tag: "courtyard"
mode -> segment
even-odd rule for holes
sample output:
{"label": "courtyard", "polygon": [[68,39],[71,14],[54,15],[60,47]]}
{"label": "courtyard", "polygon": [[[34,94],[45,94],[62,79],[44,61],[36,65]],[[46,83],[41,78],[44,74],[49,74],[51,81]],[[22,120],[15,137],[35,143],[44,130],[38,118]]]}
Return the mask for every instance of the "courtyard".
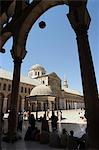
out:
{"label": "courtyard", "polygon": [[[75,137],[79,137],[79,138],[84,134],[86,126],[86,122],[85,118],[81,118],[84,117],[84,110],[78,109],[76,110],[62,110],[62,117],[63,119],[58,121],[58,129],[59,135],[64,127],[66,129],[69,134],[70,130],[73,130],[74,131],[74,135]],[[13,143],[10,143],[2,142],[2,149],[5,150],[22,150],[20,149],[29,150],[27,149],[32,150],[30,149],[39,150],[44,150],[42,149],[50,150],[50,149],[54,150],[57,148],[53,148],[51,147],[47,144],[40,144],[39,142],[29,141],[24,141],[24,138],[26,131],[27,130],[29,125],[28,120],[24,120],[23,127],[22,135],[21,133],[19,133],[21,136],[23,138],[12,144]],[[9,120],[5,119],[4,133],[5,132],[7,131],[7,121]],[[39,122],[36,122],[36,126],[40,129],[41,129],[41,122],[37,121]],[[44,112],[39,112],[38,114],[39,118],[41,116],[43,116]],[[50,131],[52,131],[51,128],[51,122],[49,119],[49,125]],[[35,115],[35,111],[33,114]],[[51,111],[50,114],[51,116]]]}

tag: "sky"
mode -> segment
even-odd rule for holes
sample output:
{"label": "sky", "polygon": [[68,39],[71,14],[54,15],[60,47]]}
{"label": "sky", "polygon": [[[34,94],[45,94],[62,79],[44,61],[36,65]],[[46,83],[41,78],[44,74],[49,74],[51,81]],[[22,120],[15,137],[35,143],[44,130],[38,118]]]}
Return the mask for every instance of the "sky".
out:
{"label": "sky", "polygon": [[[82,83],[81,78],[79,61],[77,45],[76,38],[76,36],[70,24],[66,15],[69,11],[68,6],[64,5],[60,5],[50,9],[41,16],[36,22],[32,28],[30,32],[28,37],[26,46],[27,54],[23,61],[21,69],[21,74],[27,76],[29,68],[33,65],[37,64],[41,64],[46,69],[47,73],[56,72],[56,73],[61,79],[63,84],[63,80],[65,79],[68,81],[68,85],[70,89],[73,89],[78,91],[82,93]],[[99,7],[99,1],[97,0],[89,0],[87,6],[89,12],[91,17],[91,21],[90,26],[88,32],[91,51],[94,65],[97,83],[98,87],[99,85],[99,33],[99,10],[98,5]],[[6,50],[5,54],[0,53],[0,67],[9,71],[13,71],[13,60],[11,57],[10,51],[12,46],[12,39],[11,39],[3,46]],[[42,29],[39,28],[38,23],[42,20],[46,22],[46,28]]]}

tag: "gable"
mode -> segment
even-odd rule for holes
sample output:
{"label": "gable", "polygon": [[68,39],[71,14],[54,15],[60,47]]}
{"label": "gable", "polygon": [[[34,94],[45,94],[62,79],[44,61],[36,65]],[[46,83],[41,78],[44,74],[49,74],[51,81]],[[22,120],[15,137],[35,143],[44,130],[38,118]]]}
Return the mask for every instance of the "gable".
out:
{"label": "gable", "polygon": [[51,72],[53,73],[48,74],[49,77],[54,78],[61,81],[61,80],[55,72]]}

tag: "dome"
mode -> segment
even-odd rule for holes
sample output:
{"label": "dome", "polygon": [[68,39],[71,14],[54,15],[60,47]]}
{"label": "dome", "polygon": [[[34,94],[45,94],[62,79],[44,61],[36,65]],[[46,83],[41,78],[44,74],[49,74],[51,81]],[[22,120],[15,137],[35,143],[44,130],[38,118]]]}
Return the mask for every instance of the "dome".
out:
{"label": "dome", "polygon": [[44,70],[46,72],[44,67],[43,66],[39,64],[37,64],[33,65],[30,69],[31,70]]}
{"label": "dome", "polygon": [[38,64],[33,65],[29,70],[28,75],[30,78],[35,78],[40,77],[46,74],[46,70],[45,69],[42,65]]}
{"label": "dome", "polygon": [[43,85],[39,85],[35,87],[34,87],[31,92],[30,95],[30,96],[43,95],[52,95],[52,91],[50,87],[50,86]]}

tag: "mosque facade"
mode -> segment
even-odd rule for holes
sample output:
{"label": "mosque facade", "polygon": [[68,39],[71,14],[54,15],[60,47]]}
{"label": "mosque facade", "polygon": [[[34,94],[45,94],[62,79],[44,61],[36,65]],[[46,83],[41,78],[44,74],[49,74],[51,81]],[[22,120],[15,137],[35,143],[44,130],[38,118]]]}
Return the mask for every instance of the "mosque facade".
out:
{"label": "mosque facade", "polygon": [[[19,88],[19,92],[18,105],[19,111],[29,111],[27,110],[33,111],[37,111],[35,110],[41,111],[48,110],[46,109],[53,110],[64,110],[73,109],[84,108],[84,99],[83,97],[78,91],[72,90],[68,88],[68,84],[66,80],[64,80],[64,84],[62,88],[62,82],[61,80],[55,72],[47,73],[46,72],[45,68],[41,65],[37,64],[35,65],[34,65],[29,69],[28,76],[23,76],[21,75]],[[10,100],[11,96],[12,80],[13,74],[1,68],[0,69],[0,102],[2,105],[2,111],[4,112],[8,112],[10,109]]]}

